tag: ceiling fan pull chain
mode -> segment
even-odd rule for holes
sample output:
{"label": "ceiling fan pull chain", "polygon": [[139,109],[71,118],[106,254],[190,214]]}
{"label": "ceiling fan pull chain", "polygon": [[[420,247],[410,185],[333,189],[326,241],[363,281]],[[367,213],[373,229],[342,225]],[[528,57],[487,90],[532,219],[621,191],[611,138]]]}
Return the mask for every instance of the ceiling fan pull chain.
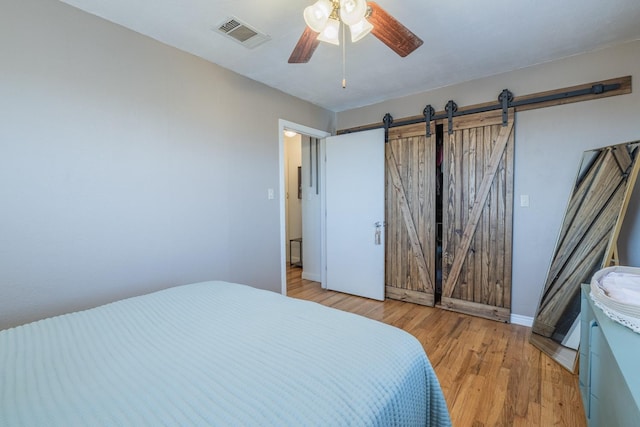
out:
{"label": "ceiling fan pull chain", "polygon": [[341,24],[342,32],[342,66],[343,70],[342,88],[345,89],[346,87],[346,44],[345,35],[346,31],[344,22]]}

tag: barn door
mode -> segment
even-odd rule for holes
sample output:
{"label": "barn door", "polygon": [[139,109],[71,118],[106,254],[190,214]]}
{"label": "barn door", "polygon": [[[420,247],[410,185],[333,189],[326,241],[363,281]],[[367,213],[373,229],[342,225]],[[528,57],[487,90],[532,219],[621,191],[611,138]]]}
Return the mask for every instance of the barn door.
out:
{"label": "barn door", "polygon": [[453,132],[449,135],[447,122],[444,131],[443,185],[444,190],[443,211],[443,260],[442,271],[443,283],[441,304],[444,308],[506,322],[510,321],[512,250],[513,177],[514,141],[514,112],[509,113],[507,126],[502,125],[502,111],[496,110],[485,113],[456,117],[453,122]]}
{"label": "barn door", "polygon": [[386,240],[385,271],[386,297],[430,306],[434,306],[435,254],[435,243],[436,239],[435,218],[436,213],[435,200],[435,135],[427,138],[425,124],[420,124],[394,128],[389,131],[389,141],[386,145]]}

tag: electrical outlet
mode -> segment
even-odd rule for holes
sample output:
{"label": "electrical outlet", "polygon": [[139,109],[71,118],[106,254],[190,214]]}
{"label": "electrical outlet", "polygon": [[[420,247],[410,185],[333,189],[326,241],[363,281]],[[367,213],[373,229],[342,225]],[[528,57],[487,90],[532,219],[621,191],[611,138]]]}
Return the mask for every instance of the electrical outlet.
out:
{"label": "electrical outlet", "polygon": [[267,192],[268,198],[269,200],[273,200],[274,198],[274,190],[273,188],[269,188]]}
{"label": "electrical outlet", "polygon": [[523,207],[529,207],[529,196],[527,195],[521,195],[520,198],[520,206]]}

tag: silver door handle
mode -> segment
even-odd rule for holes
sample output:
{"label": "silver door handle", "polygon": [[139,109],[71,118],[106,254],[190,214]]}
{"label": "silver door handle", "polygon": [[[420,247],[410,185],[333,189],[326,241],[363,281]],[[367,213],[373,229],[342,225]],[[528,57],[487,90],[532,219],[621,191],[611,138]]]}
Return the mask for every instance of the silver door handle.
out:
{"label": "silver door handle", "polygon": [[374,241],[375,245],[380,245],[381,243],[381,229],[384,225],[384,223],[379,221],[374,224],[375,226],[375,237]]}

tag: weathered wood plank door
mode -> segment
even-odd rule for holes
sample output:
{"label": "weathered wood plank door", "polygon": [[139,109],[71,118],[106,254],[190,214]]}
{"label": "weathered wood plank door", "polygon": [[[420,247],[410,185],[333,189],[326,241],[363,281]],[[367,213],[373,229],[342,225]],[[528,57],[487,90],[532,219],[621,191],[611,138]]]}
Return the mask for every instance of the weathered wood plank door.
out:
{"label": "weathered wood plank door", "polygon": [[435,134],[427,139],[425,123],[394,128],[389,131],[389,141],[386,145],[386,240],[385,271],[386,297],[429,306],[434,306],[435,276],[436,222],[435,189],[436,184],[435,161]]}
{"label": "weathered wood plank door", "polygon": [[508,126],[502,126],[502,112],[498,110],[485,113],[453,118],[453,132],[448,134],[445,122],[443,172],[443,260],[442,270],[443,284],[441,304],[443,308],[506,322],[510,321],[511,291],[513,192],[514,128],[513,111],[509,112]]}

